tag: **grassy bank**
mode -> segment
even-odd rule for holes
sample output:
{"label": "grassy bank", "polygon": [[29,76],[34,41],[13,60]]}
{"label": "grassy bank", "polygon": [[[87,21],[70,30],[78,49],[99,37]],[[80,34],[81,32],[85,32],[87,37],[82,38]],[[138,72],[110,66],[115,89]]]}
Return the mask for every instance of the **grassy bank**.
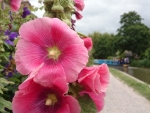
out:
{"label": "grassy bank", "polygon": [[120,71],[112,68],[109,68],[111,73],[116,77],[120,79],[124,82],[129,86],[131,87],[140,94],[150,101],[150,87],[146,84],[144,84],[126,75]]}

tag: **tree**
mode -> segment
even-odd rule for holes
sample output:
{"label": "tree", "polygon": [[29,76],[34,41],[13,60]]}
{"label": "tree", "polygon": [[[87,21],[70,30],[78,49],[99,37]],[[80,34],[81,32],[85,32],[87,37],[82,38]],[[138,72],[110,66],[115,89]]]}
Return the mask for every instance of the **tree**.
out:
{"label": "tree", "polygon": [[106,33],[102,34],[97,32],[93,32],[95,33],[88,35],[91,37],[92,37],[93,42],[93,46],[94,50],[93,57],[97,59],[106,59],[107,57],[115,54],[113,47],[114,44],[112,42],[114,41],[114,37],[113,39],[114,36],[115,35]]}
{"label": "tree", "polygon": [[132,11],[128,13],[123,13],[125,14],[121,15],[121,19],[120,22],[121,26],[118,30],[117,38],[118,36],[117,44],[119,48],[120,51],[123,52],[126,50],[132,51],[134,55],[136,55],[141,56],[149,46],[150,36],[150,31],[148,27],[141,22],[142,20],[141,16],[135,12],[133,11]]}

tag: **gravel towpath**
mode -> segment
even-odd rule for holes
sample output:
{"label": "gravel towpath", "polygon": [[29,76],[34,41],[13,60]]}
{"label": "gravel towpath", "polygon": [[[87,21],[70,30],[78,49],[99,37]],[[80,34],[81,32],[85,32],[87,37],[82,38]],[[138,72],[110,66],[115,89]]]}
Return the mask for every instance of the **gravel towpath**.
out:
{"label": "gravel towpath", "polygon": [[110,83],[106,94],[105,101],[105,105],[103,109],[100,113],[150,113],[150,102],[143,97],[141,96],[131,88],[129,87],[117,78],[115,78],[112,74],[110,77]]}

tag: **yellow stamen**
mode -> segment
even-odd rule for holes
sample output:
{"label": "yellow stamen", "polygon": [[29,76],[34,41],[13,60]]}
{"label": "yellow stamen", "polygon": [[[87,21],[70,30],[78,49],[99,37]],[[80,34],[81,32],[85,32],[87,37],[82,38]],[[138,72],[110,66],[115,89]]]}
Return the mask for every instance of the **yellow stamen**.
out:
{"label": "yellow stamen", "polygon": [[55,46],[47,49],[48,51],[48,57],[53,59],[56,60],[57,60],[61,53],[59,49]]}
{"label": "yellow stamen", "polygon": [[58,102],[57,98],[55,94],[49,94],[46,100],[45,105],[49,106],[52,105],[53,105]]}

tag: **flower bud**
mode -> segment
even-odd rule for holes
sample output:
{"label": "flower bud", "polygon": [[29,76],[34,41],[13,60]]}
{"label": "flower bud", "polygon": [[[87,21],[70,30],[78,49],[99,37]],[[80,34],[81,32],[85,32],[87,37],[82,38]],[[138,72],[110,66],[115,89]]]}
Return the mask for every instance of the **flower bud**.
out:
{"label": "flower bud", "polygon": [[62,14],[61,16],[61,20],[67,24],[69,26],[71,26],[71,20],[68,19],[65,14]]}
{"label": "flower bud", "polygon": [[51,9],[53,12],[64,12],[64,9],[60,4],[58,0],[57,0],[55,1],[54,2],[54,3]]}

